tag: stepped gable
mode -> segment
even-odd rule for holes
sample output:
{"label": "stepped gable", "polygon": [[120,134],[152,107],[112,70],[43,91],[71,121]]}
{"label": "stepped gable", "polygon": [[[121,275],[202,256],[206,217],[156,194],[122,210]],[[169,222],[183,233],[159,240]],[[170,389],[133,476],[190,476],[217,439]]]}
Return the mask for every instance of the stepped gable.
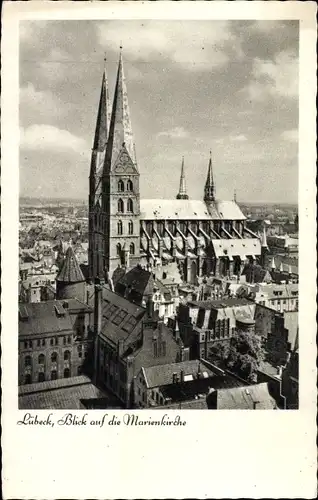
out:
{"label": "stepped gable", "polygon": [[57,276],[56,281],[67,283],[75,283],[84,282],[85,280],[79,264],[73,251],[72,247],[68,247],[66,254],[65,259]]}

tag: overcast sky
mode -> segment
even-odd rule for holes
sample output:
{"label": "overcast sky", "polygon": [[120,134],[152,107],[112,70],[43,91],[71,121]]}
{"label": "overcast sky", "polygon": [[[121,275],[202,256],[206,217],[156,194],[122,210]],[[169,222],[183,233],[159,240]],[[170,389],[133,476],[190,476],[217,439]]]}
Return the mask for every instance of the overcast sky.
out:
{"label": "overcast sky", "polygon": [[110,90],[112,96],[120,46],[122,42],[125,73],[138,163],[141,176],[141,197],[146,198],[172,198],[177,194],[182,156],[184,155],[188,194],[193,199],[202,199],[210,149],[212,151],[217,198],[232,199],[236,188],[238,201],[296,202],[298,186],[298,51],[299,27],[297,21],[181,21],[50,21],[20,23],[20,187],[21,195],[50,197],[87,198],[90,160],[103,68],[103,57],[106,50]]}

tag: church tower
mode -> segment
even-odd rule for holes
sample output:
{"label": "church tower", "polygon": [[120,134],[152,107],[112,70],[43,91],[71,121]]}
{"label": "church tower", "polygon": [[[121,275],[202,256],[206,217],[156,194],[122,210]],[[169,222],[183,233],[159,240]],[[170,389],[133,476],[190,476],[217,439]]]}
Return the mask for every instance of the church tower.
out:
{"label": "church tower", "polygon": [[104,270],[104,242],[102,220],[102,176],[109,130],[110,120],[110,103],[106,68],[104,68],[98,112],[91,160],[91,164],[89,180],[89,247],[88,251],[89,277],[93,281],[96,277],[103,278]]}
{"label": "church tower", "polygon": [[134,145],[123,65],[122,54],[120,53],[108,138],[102,177],[102,203],[104,238],[104,267],[111,277],[114,271],[119,265],[127,268],[135,266],[139,262],[140,246],[140,209],[139,176]]}
{"label": "church tower", "polygon": [[207,177],[204,190],[204,200],[207,204],[211,203],[215,201],[215,189],[213,176],[212,163],[212,155],[210,150],[210,157],[209,161]]}
{"label": "church tower", "polygon": [[187,194],[186,184],[184,168],[184,157],[182,157],[181,173],[180,178],[179,191],[176,197],[176,199],[179,199],[188,200],[189,198]]}
{"label": "church tower", "polygon": [[265,267],[266,262],[266,258],[269,252],[268,246],[267,243],[266,230],[265,225],[264,223],[263,230],[263,231],[261,239],[261,248],[260,265],[263,267]]}

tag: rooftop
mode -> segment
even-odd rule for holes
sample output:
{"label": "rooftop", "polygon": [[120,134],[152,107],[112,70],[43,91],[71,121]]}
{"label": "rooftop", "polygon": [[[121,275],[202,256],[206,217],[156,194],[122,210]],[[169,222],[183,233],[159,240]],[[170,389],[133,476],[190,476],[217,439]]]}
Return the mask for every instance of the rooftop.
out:
{"label": "rooftop", "polygon": [[83,409],[84,407],[82,400],[87,400],[107,397],[104,393],[94,385],[88,377],[84,376],[70,378],[25,385],[19,387],[19,400],[18,398],[19,409],[48,409],[52,410],[57,409]]}
{"label": "rooftop", "polygon": [[208,378],[214,375],[213,371],[203,364],[199,359],[173,363],[163,365],[153,366],[147,368],[143,368],[146,382],[148,388],[169,385],[173,383],[174,376],[178,377],[179,382],[183,371],[184,382],[192,381],[198,378]]}
{"label": "rooftop", "polygon": [[276,401],[270,395],[267,382],[248,386],[223,389],[219,389],[209,395],[210,402],[216,401],[216,409],[224,409],[228,410],[233,409],[276,409],[277,407]]}
{"label": "rooftop", "polygon": [[56,278],[57,281],[67,283],[73,283],[84,282],[85,280],[79,264],[77,259],[71,246],[67,249],[65,258],[63,262],[60,270]]}
{"label": "rooftop", "polygon": [[72,332],[72,325],[68,309],[64,305],[65,301],[58,301],[53,300],[44,302],[19,304],[19,338],[28,335],[36,335],[53,333],[56,334],[64,332]]}
{"label": "rooftop", "polygon": [[216,300],[200,301],[188,301],[189,306],[205,309],[220,309],[232,307],[237,307],[246,305],[250,305],[253,303],[250,299],[235,297],[228,297]]}

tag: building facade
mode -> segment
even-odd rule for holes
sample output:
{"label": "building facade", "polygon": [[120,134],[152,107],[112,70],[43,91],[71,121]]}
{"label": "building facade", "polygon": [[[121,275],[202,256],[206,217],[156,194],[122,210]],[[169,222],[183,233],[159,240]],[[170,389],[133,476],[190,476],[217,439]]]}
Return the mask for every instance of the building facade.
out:
{"label": "building facade", "polygon": [[129,111],[128,98],[123,66],[122,55],[120,55],[112,108],[111,111],[106,71],[104,71],[92,155],[89,186],[89,272],[90,280],[103,279],[106,271],[111,277],[117,266],[133,267],[138,263],[151,268],[159,263],[166,264],[177,262],[184,282],[196,283],[198,276],[212,274],[224,276],[240,275],[246,263],[252,261],[261,254],[260,242],[255,233],[247,228],[245,218],[235,201],[220,201],[216,197],[211,156],[209,161],[206,181],[202,194],[202,200],[190,200],[186,188],[184,160],[182,164],[179,191],[175,199],[141,199],[139,188],[140,176],[136,156]]}
{"label": "building facade", "polygon": [[28,384],[77,376],[85,373],[91,376],[93,349],[93,333],[90,326],[93,309],[75,299],[61,301],[57,300],[37,303],[19,304],[19,385]]}

